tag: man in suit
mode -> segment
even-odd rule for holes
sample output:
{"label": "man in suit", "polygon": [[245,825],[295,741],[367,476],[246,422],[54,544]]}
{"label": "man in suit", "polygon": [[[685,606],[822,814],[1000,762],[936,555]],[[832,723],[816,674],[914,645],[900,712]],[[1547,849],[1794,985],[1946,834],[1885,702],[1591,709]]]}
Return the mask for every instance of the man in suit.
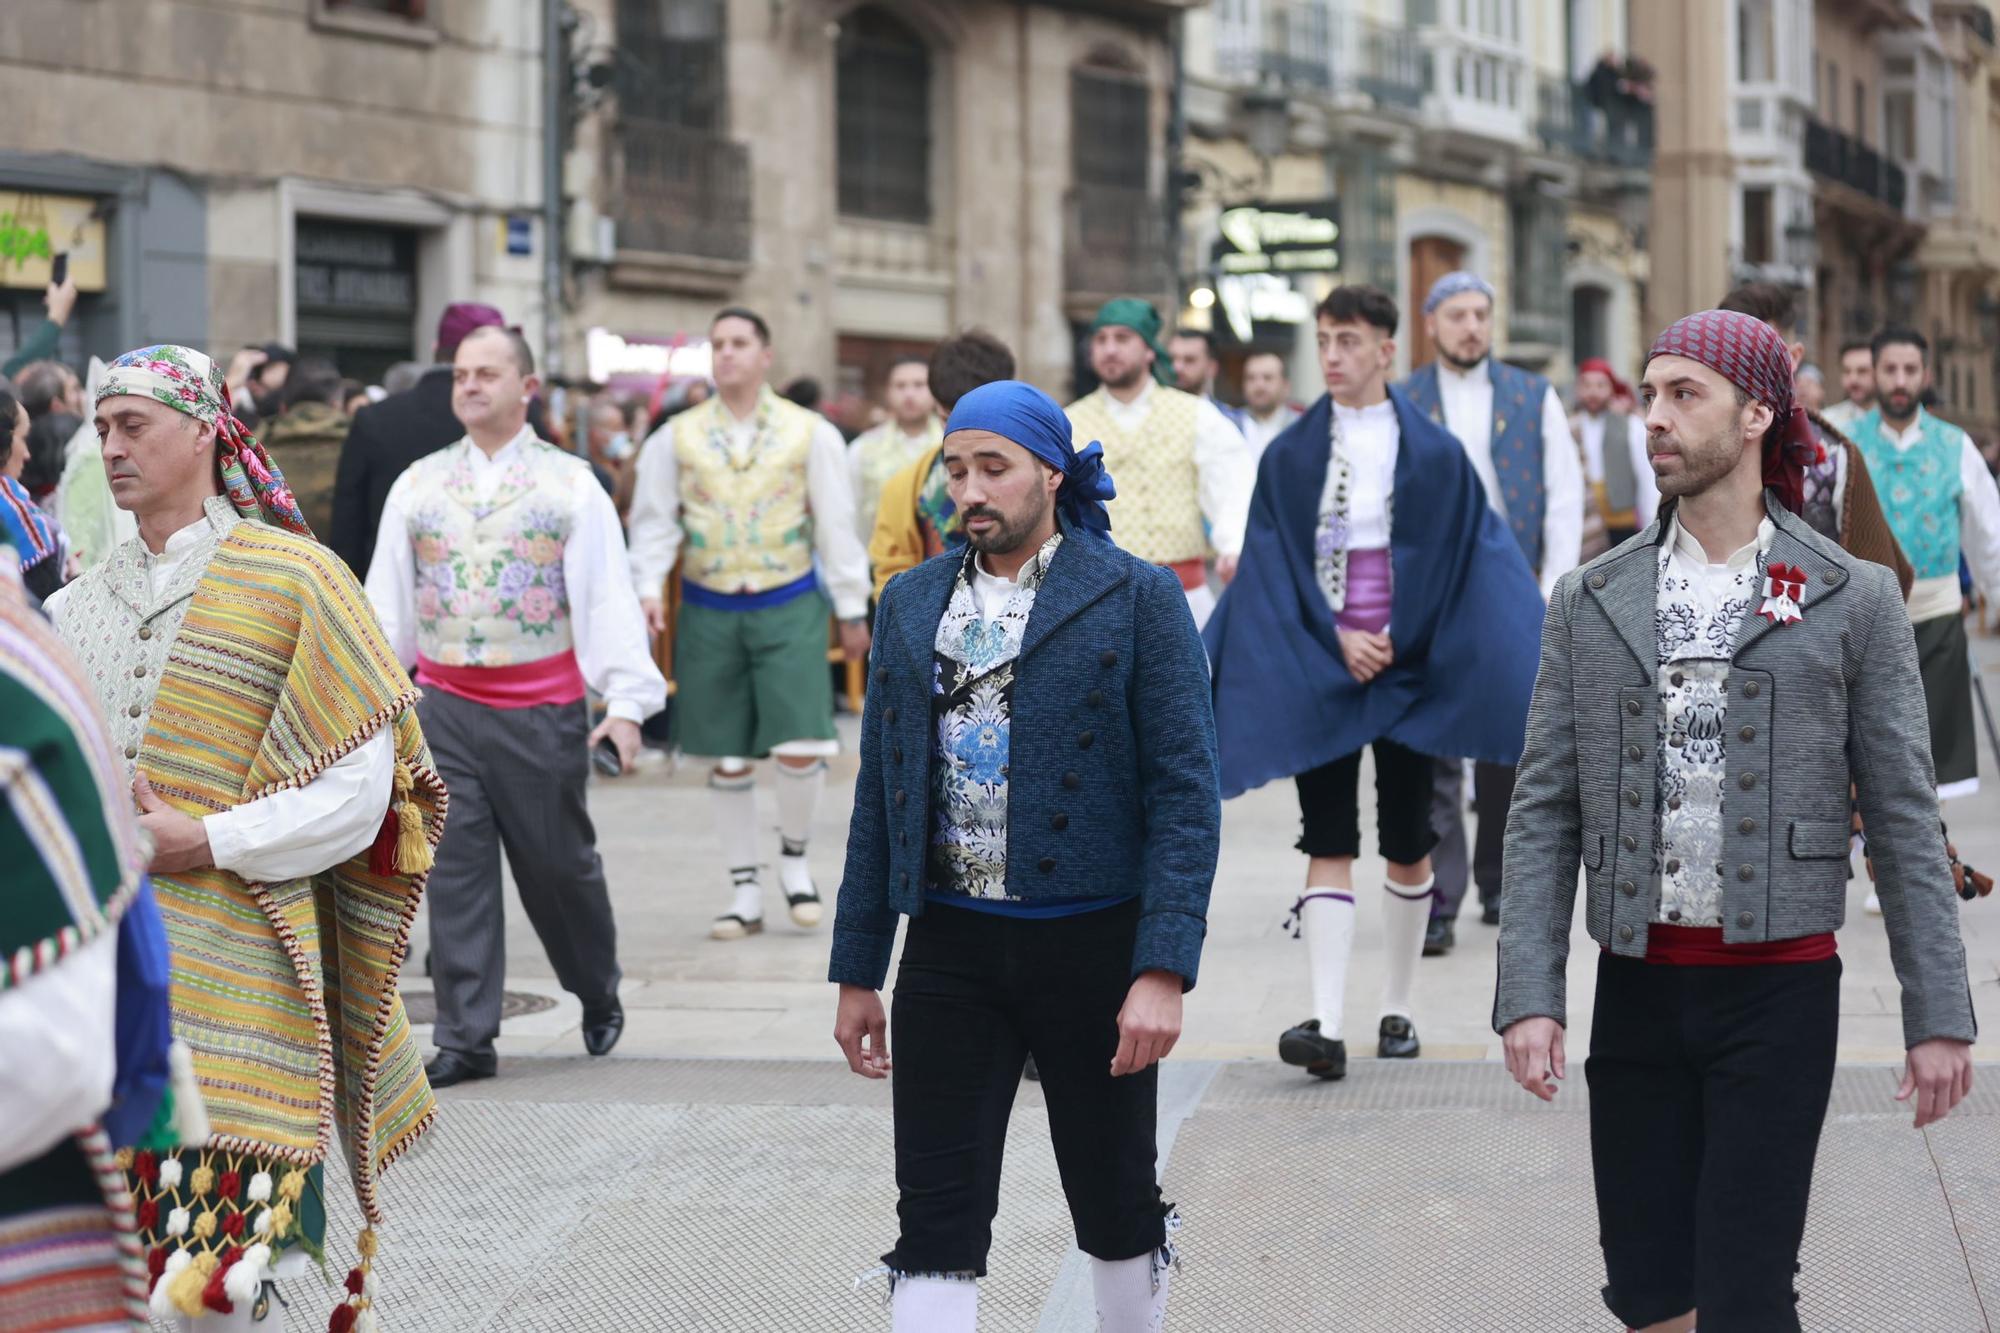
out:
{"label": "man in suit", "polygon": [[1610,1310],[1633,1329],[1740,1333],[1800,1330],[1793,1285],[1815,1155],[1835,1068],[1841,966],[1834,945],[1846,904],[1850,781],[1866,818],[1902,1004],[1907,1063],[1899,1099],[1916,1098],[1916,1127],[1940,1120],[1970,1090],[1975,1023],[1937,804],[1916,646],[1893,572],[1851,555],[1801,519],[1806,471],[1822,453],[1808,418],[1794,403],[1793,366],[1782,337],[1754,316],[1714,309],[1684,318],[1655,339],[1641,386],[1653,467],[1665,504],[1643,535],[1559,580],[1543,627],[1541,659],[1507,832],[1495,1023],[1514,1079],[1546,1101],[1565,1074],[1565,961],[1580,861],[1587,881],[1586,927],[1601,948],[1588,1066],[1593,1164]]}
{"label": "man in suit", "polygon": [[[501,311],[475,302],[449,304],[440,319],[434,353],[436,364],[424,372],[414,387],[356,412],[341,450],[336,473],[331,525],[325,543],[349,565],[358,579],[367,577],[383,509],[391,486],[414,461],[462,440],[467,430],[452,410],[452,364],[460,342],[475,328],[506,325]],[[530,422],[540,434],[539,403],[530,405]]]}
{"label": "man in suit", "polygon": [[900,914],[911,917],[894,998],[896,1052],[893,1103],[900,1236],[886,1259],[897,1333],[971,1333],[997,1202],[1006,1125],[1027,1055],[1036,1057],[1078,1245],[1090,1257],[1100,1329],[1128,1333],[1162,1327],[1177,1225],[1155,1182],[1157,1067],[1179,1035],[1183,992],[1194,985],[1219,844],[1217,761],[1206,665],[1179,580],[1108,540],[1110,484],[1097,443],[1074,451],[1069,420],[1049,396],[1019,381],[997,381],[969,391],[951,413],[942,450],[970,549],[939,556],[893,580],[881,598],[829,979],[841,985],[836,1037],[856,1074],[881,1079],[891,1071],[881,999]]}
{"label": "man in suit", "polygon": [[[1546,598],[1556,579],[1579,561],[1582,540],[1584,489],[1581,461],[1560,399],[1547,379],[1492,357],[1495,289],[1477,274],[1458,270],[1437,280],[1422,308],[1439,360],[1415,370],[1402,386],[1409,400],[1458,439],[1481,479],[1489,504],[1512,531]],[[1426,957],[1446,954],[1455,944],[1455,922],[1470,879],[1477,885],[1486,923],[1497,924],[1501,883],[1500,851],[1514,773],[1503,765],[1476,762],[1474,771],[1478,832],[1468,867],[1463,794],[1463,762],[1447,757],[1436,764],[1432,816],[1440,840],[1433,855],[1436,887],[1424,948]]]}

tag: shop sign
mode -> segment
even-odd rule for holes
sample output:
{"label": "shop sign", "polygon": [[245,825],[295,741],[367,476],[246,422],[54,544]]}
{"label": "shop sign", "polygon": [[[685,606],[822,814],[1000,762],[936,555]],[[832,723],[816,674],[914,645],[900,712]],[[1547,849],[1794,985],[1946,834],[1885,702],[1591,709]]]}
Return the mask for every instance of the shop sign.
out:
{"label": "shop sign", "polygon": [[1225,209],[1218,222],[1219,235],[1212,257],[1220,275],[1331,273],[1339,269],[1340,258],[1337,243],[1340,234],[1337,199],[1297,204],[1254,204]]}
{"label": "shop sign", "polygon": [[1217,282],[1217,301],[1231,330],[1239,343],[1248,344],[1253,341],[1256,323],[1294,326],[1312,322],[1314,303],[1309,295],[1293,288],[1288,279],[1271,273],[1254,273],[1245,275],[1224,275]]}
{"label": "shop sign", "polygon": [[591,381],[602,384],[634,385],[642,381],[649,387],[664,377],[708,379],[712,369],[711,345],[706,336],[674,335],[624,335],[597,326],[587,331],[585,343],[587,373]]}
{"label": "shop sign", "polygon": [[298,306],[324,312],[413,312],[416,306],[414,237],[405,230],[300,219],[295,240],[295,269]]}
{"label": "shop sign", "polygon": [[68,273],[80,291],[102,292],[106,285],[106,228],[101,213],[101,201],[84,196],[0,192],[0,287],[39,290],[50,283],[53,258],[59,253],[68,253]]}

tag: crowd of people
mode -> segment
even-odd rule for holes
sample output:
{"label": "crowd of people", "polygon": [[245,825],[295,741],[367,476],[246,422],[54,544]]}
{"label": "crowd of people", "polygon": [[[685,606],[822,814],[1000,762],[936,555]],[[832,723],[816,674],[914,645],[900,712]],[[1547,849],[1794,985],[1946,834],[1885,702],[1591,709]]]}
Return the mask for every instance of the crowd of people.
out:
{"label": "crowd of people", "polygon": [[[900,1236],[882,1260],[897,1330],[972,1329],[1015,1086],[1034,1067],[1105,1330],[1162,1327],[1181,1223],[1155,1179],[1156,1080],[1197,977],[1225,798],[1289,779],[1300,803],[1305,1016],[1277,1036],[1278,1059],[1324,1081],[1345,1078],[1363,750],[1373,753],[1384,953],[1375,1056],[1418,1057],[1422,958],[1451,952],[1468,897],[1499,935],[1495,1024],[1518,1082],[1545,1098],[1565,1075],[1563,975],[1580,868],[1600,969],[1589,1080],[1610,1308],[1638,1329],[1796,1329],[1793,1284],[1814,1150],[1831,1083],[1849,838],[1859,833],[1896,957],[1918,1125],[1943,1117],[1970,1087],[1971,1016],[1955,899],[1991,890],[1951,849],[1940,810],[1978,785],[1964,593],[2000,596],[2000,493],[1971,439],[1927,408],[1929,345],[1897,326],[1842,354],[1842,404],[1820,411],[1786,291],[1753,283],[1660,333],[1631,387],[1608,362],[1584,361],[1568,406],[1547,377],[1494,356],[1495,288],[1457,271],[1427,291],[1419,314],[1437,359],[1392,383],[1404,314],[1377,288],[1336,286],[1316,310],[1322,397],[1296,405],[1279,356],[1246,358],[1240,407],[1217,397],[1218,344],[1133,297],[1106,302],[1086,333],[1093,387],[1065,407],[1019,378],[1005,343],[972,329],[888,368],[879,421],[851,437],[814,408],[813,385],[771,385],[782,330],[740,305],[711,319],[709,377],[554,411],[531,348],[498,309],[452,304],[432,356],[369,388],[275,344],[216,361],[172,344],[66,367],[39,332],[0,395],[0,668],[10,837],[25,873],[7,877],[0,1039],[65,1076],[0,1091],[1,1321],[94,1328],[148,1315],[234,1328],[283,1318],[271,1292],[326,1250],[326,1163],[337,1136],[367,1222],[331,1328],[373,1328],[378,1175],[432,1125],[435,1090],[499,1075],[504,860],[593,1056],[623,1033],[617,927],[588,804],[589,776],[631,773],[649,743],[704,760],[721,860],[709,937],[738,948],[768,928],[758,767],[769,760],[783,915],[799,931],[826,921],[808,843],[839,739],[828,649],[866,669],[857,784],[831,935],[837,1042],[857,1075],[893,1078]],[[427,899],[437,1020],[423,1061],[396,989],[415,913]],[[890,1018],[881,1001],[902,916],[909,918]]]}

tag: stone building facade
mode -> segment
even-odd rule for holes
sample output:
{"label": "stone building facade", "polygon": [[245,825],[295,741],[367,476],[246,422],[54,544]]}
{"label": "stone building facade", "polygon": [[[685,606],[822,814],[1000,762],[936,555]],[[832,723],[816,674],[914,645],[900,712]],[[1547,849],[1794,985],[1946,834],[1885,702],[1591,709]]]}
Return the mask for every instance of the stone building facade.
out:
{"label": "stone building facade", "polygon": [[832,397],[875,393],[893,360],[964,326],[984,326],[1014,347],[1023,376],[1059,394],[1070,386],[1079,324],[1110,294],[1168,300],[1165,149],[1172,123],[1176,25],[1197,0],[1067,0],[1055,4],[990,0],[672,0],[575,0],[582,21],[570,37],[580,66],[604,69],[605,99],[577,119],[565,174],[571,263],[568,358],[629,381],[670,364],[662,348],[698,344],[718,306],[747,304],[773,324],[778,379],[811,374]]}
{"label": "stone building facade", "polygon": [[449,300],[484,300],[500,307],[538,343],[544,322],[540,282],[541,6],[506,0],[271,0],[233,7],[177,0],[9,0],[0,41],[0,78],[9,111],[0,124],[0,229],[17,248],[0,257],[0,346],[11,346],[39,321],[47,249],[73,249],[89,277],[62,350],[74,362],[156,340],[181,341],[225,357],[238,346],[275,340],[335,357],[347,373],[370,379],[397,359],[428,359],[437,315]]}

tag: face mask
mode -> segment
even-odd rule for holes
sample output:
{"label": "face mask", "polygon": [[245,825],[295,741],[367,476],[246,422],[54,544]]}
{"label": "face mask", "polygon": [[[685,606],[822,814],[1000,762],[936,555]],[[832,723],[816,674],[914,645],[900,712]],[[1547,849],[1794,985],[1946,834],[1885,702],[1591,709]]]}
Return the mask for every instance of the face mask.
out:
{"label": "face mask", "polygon": [[635,450],[629,434],[621,431],[613,435],[608,441],[605,448],[607,456],[615,461],[623,461],[631,457]]}

